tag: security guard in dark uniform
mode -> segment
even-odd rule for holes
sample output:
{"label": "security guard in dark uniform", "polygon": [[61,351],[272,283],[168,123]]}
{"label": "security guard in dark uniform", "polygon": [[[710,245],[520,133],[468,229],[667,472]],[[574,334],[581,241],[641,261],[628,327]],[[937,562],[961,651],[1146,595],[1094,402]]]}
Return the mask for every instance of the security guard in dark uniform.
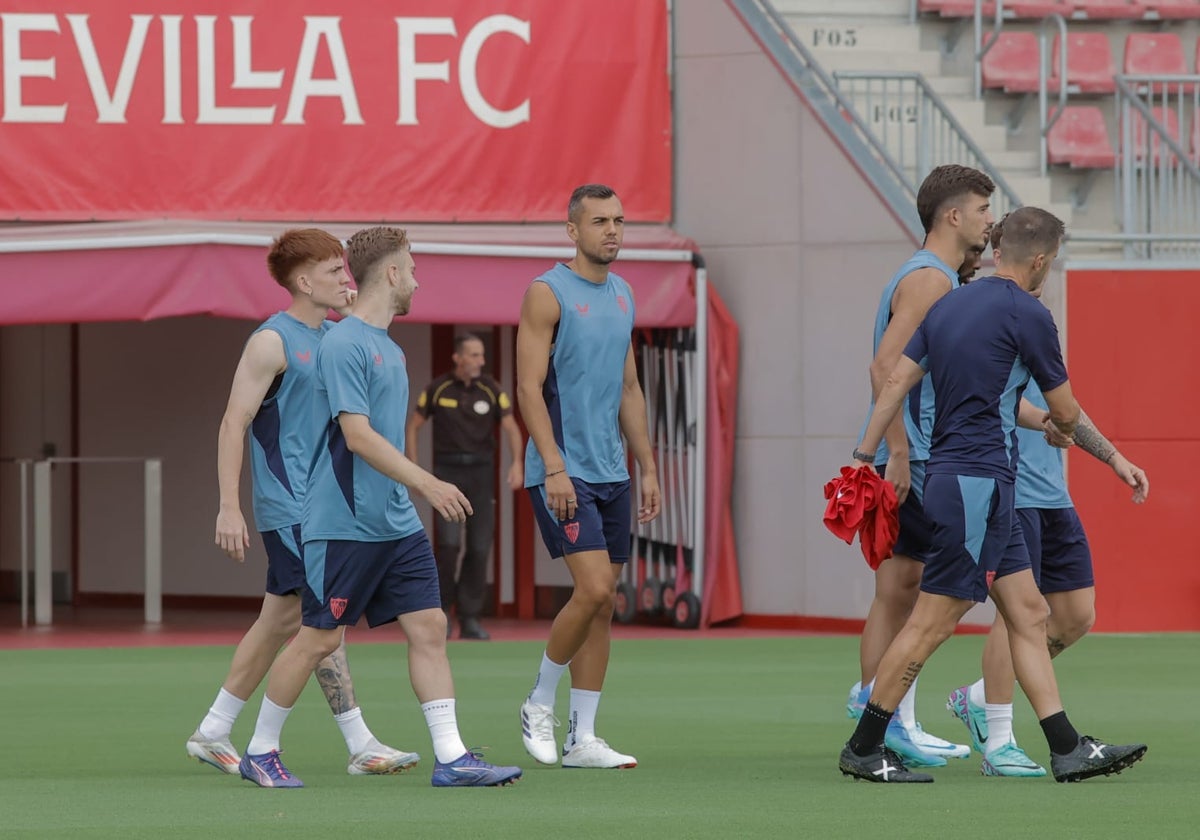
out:
{"label": "security guard in dark uniform", "polygon": [[421,394],[406,428],[406,454],[410,459],[417,460],[417,430],[428,420],[433,419],[433,472],[438,478],[456,485],[468,498],[474,512],[466,524],[466,548],[460,572],[457,568],[460,549],[460,527],[439,522],[436,528],[435,550],[439,571],[442,607],[448,613],[456,606],[461,638],[485,640],[491,638],[478,620],[484,606],[487,566],[495,529],[495,426],[499,424],[507,439],[512,462],[506,478],[510,488],[516,490],[523,485],[523,439],[512,412],[511,399],[494,379],[481,373],[486,361],[483,341],[478,336],[467,334],[456,337],[453,357],[454,369],[430,383]]}

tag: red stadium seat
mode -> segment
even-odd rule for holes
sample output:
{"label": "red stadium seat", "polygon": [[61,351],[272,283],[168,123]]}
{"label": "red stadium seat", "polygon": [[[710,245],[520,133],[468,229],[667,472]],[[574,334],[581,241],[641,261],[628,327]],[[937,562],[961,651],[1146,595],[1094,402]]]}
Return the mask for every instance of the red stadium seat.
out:
{"label": "red stadium seat", "polygon": [[[1056,121],[1047,137],[1047,159],[1050,164],[1065,165],[1078,169],[1097,169],[1114,168],[1116,161],[1116,153],[1109,138],[1103,114],[1098,106],[1067,106],[1063,109],[1061,118]],[[1055,109],[1051,109],[1050,114],[1055,113]]]}
{"label": "red stadium seat", "polygon": [[1082,12],[1090,19],[1141,19],[1145,14],[1145,4],[1136,0],[1071,0],[1071,4],[1076,12]]}
{"label": "red stadium seat", "polygon": [[[1149,110],[1157,123],[1163,127],[1170,138],[1181,144],[1183,143],[1177,111],[1173,109],[1155,107]],[[1133,150],[1137,159],[1144,160],[1147,156],[1147,136],[1149,129],[1140,112],[1131,111],[1133,142]],[[1152,164],[1159,164],[1162,142],[1160,137],[1156,132],[1150,142],[1150,156]],[[1174,153],[1169,153],[1169,161],[1175,160]]]}
{"label": "red stadium seat", "polygon": [[[1108,37],[1103,32],[1069,32],[1067,36],[1067,85],[1077,88],[1080,93],[1092,94],[1111,93],[1115,90],[1115,80],[1116,70]],[[1050,90],[1057,90],[1060,55],[1060,42],[1058,36],[1054,40],[1050,72]]]}
{"label": "red stadium seat", "polygon": [[1159,18],[1166,19],[1200,19],[1200,0],[1142,0],[1144,6],[1150,11],[1156,12]]}
{"label": "red stadium seat", "polygon": [[1155,33],[1132,33],[1127,36],[1125,48],[1124,69],[1125,74],[1164,75],[1187,74],[1182,42],[1178,34],[1169,32],[1157,32]]}
{"label": "red stadium seat", "polygon": [[[1037,19],[1055,13],[1069,16],[1072,3],[1068,0],[1005,0],[1003,6],[1006,17]],[[974,0],[921,0],[918,7],[921,12],[936,13],[943,17],[974,17]],[[982,12],[985,18],[991,19],[995,13],[995,2],[984,2]]]}
{"label": "red stadium seat", "polygon": [[1031,32],[1002,32],[996,38],[995,44],[984,54],[981,68],[983,86],[989,89],[1000,88],[1009,93],[1037,92],[1038,88],[1039,74],[1038,70],[1039,48],[1037,36]]}

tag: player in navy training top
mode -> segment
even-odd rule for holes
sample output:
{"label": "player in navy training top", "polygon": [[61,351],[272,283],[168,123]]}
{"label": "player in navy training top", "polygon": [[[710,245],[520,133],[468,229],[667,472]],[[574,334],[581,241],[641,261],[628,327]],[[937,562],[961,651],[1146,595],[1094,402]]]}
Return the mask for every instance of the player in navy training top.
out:
{"label": "player in navy training top", "polygon": [[408,395],[407,359],[386,331],[396,315],[408,314],[416,288],[415,265],[404,230],[377,226],[356,233],[347,244],[347,263],[360,291],[353,314],[332,328],[317,350],[314,410],[324,433],[314,446],[302,516],[303,554],[306,578],[301,629],[273,666],[255,731],[241,764],[242,777],[263,787],[303,787],[280,761],[281,730],[316,661],[336,647],[344,629],[364,616],[371,627],[398,620],[408,642],[408,672],[432,737],[435,760],[433,786],[492,786],[508,784],[521,776],[520,768],[491,766],[464,745],[458,730],[452,674],[446,652],[446,618],[441,609],[438,575],[432,549],[408,495],[408,487],[419,491],[447,521],[462,522],[472,511],[461,491],[417,466],[403,455]]}
{"label": "player in navy training top", "polygon": [[1046,643],[1046,609],[1031,572],[1029,558],[1014,511],[1013,493],[1018,450],[1016,431],[1018,401],[1031,374],[1044,391],[1050,420],[1065,434],[1073,433],[1080,412],[1067,379],[1052,317],[1030,294],[1041,288],[1061,244],[1063,225],[1055,216],[1036,208],[1022,208],[1007,217],[1003,230],[1005,245],[995,273],[943,297],[930,311],[889,378],[854,457],[857,466],[871,467],[876,449],[908,390],[929,370],[938,395],[925,491],[925,509],[934,526],[934,552],[927,562],[914,612],[881,661],[872,696],[838,763],[843,773],[874,781],[925,782],[933,777],[912,772],[883,744],[885,728],[908,685],[970,607],[991,594],[1006,621],[1014,667],[1047,737],[1055,779],[1066,782],[1121,771],[1145,755],[1145,745],[1115,746],[1079,736],[1063,710]]}
{"label": "player in navy training top", "polygon": [[555,619],[533,690],[521,707],[522,739],[527,750],[539,763],[556,764],[559,757],[553,731],[555,689],[565,668],[572,670],[569,726],[562,753],[563,767],[614,768],[637,766],[635,757],[617,752],[595,734],[594,722],[608,662],[615,586],[630,549],[630,482],[621,434],[626,436],[642,473],[638,521],[646,523],[658,515],[660,503],[657,475],[648,433],[645,403],[634,361],[631,337],[635,311],[629,284],[608,270],[622,244],[624,219],[621,202],[610,187],[594,184],[577,187],[569,201],[567,231],[578,249],[572,261],[557,265],[532,283],[523,302],[517,340],[518,401],[530,435],[524,472],[542,537],[552,557],[562,557],[575,583],[571,597]]}
{"label": "player in navy training top", "polygon": [[[322,229],[288,230],[273,243],[266,261],[272,277],[291,294],[291,304],[258,327],[247,342],[235,375],[218,439],[217,452],[220,507],[216,522],[216,542],[234,561],[243,562],[250,535],[241,510],[239,487],[245,444],[249,440],[255,523],[267,552],[266,590],[259,616],[238,644],[227,676],[210,710],[186,744],[188,754],[225,772],[236,774],[241,759],[228,737],[245,702],[262,681],[279,651],[299,626],[305,577],[300,545],[301,508],[307,486],[308,465],[321,428],[313,414],[313,373],[318,345],[332,324],[325,319],[330,308],[346,314],[355,294],[344,271],[342,242]],[[381,744],[371,733],[356,702],[343,643],[318,665],[315,672],[351,754],[347,770],[352,774],[394,773],[415,763],[420,756]]]}
{"label": "player in navy training top", "polygon": [[[1095,620],[1095,594],[1092,561],[1087,536],[1068,492],[1064,474],[1063,445],[1074,445],[1111,467],[1115,475],[1133,490],[1133,503],[1144,502],[1150,487],[1144,471],[1127,460],[1082,411],[1072,439],[1054,437],[1059,446],[1050,445],[1053,430],[1018,429],[1019,453],[1014,495],[1016,512],[1029,554],[1034,578],[1050,609],[1046,639],[1052,659],[1088,632]],[[1037,777],[1045,775],[1045,769],[1030,758],[1017,743],[1013,733],[1013,699],[1015,682],[1004,619],[996,614],[982,657],[983,677],[972,684],[954,689],[946,705],[966,725],[975,748],[983,754],[982,773],[993,776]],[[1049,409],[1034,380],[1028,382],[1023,399],[1044,412]],[[991,246],[999,252],[1003,226],[997,225],[991,237]],[[964,265],[959,279],[966,284],[979,264]]]}

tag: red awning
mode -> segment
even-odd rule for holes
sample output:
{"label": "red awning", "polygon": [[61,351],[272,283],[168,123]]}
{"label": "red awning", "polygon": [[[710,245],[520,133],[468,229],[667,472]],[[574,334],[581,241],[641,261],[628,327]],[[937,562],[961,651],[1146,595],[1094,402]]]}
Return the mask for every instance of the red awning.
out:
{"label": "red awning", "polygon": [[[221,223],[165,220],[156,221],[0,227],[0,324],[64,323],[140,320],[204,314],[257,321],[286,306],[289,298],[267,275],[264,259],[271,240],[289,225],[264,223]],[[426,323],[468,323],[517,324],[522,296],[531,280],[574,253],[563,225],[418,225],[408,227],[420,283],[409,320]],[[621,257],[613,269],[631,283],[637,303],[637,324],[646,327],[684,326],[695,323],[694,272],[691,261],[696,243],[664,226],[629,225]],[[363,225],[320,226],[344,239]]]}

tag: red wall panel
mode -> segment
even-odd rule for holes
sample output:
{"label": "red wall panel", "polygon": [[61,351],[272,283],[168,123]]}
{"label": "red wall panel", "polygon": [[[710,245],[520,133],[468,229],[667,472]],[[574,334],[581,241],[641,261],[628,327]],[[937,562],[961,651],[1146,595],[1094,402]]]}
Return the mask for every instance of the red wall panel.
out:
{"label": "red wall panel", "polygon": [[1190,524],[1200,518],[1200,425],[1197,421],[1200,410],[1200,338],[1191,326],[1200,307],[1200,271],[1070,270],[1067,281],[1068,366],[1076,396],[1099,427],[1129,459],[1146,470],[1152,487],[1146,505],[1133,506],[1128,489],[1119,484],[1110,470],[1081,452],[1069,455],[1069,488],[1091,541],[1097,580],[1097,631],[1200,631],[1200,542],[1190,539]]}

